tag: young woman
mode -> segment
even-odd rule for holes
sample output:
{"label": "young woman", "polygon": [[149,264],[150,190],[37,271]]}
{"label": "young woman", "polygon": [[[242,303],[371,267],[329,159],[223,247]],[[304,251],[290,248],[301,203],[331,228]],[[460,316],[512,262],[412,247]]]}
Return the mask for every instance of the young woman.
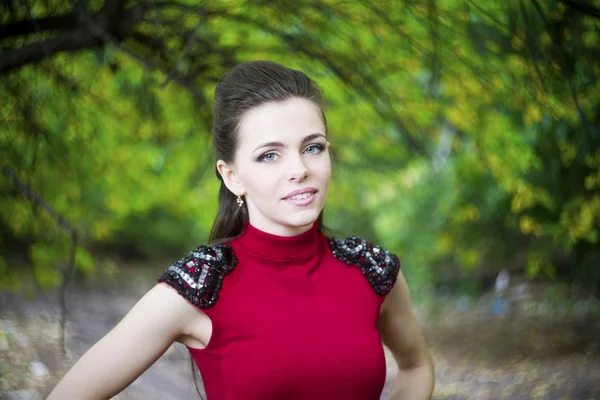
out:
{"label": "young woman", "polygon": [[155,285],[108,335],[91,348],[60,381],[48,399],[106,399],[122,391],[151,365],[176,341],[186,345],[200,370],[208,400],[283,400],[379,399],[385,380],[385,362],[382,341],[391,349],[400,369],[389,399],[415,400],[431,398],[433,387],[433,365],[418,324],[412,312],[407,287],[396,256],[359,238],[332,239],[322,235],[322,211],[326,200],[331,169],[326,121],[321,105],[321,94],[315,83],[304,74],[272,62],[258,61],[237,65],[219,82],[215,93],[213,137],[218,161],[216,167],[221,183],[218,214],[211,234],[211,246],[201,246],[168,268]]}

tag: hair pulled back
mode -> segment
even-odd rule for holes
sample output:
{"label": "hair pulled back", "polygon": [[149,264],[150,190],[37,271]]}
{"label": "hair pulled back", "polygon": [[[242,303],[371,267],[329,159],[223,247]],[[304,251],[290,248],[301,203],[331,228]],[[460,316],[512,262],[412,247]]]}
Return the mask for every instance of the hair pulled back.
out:
{"label": "hair pulled back", "polygon": [[[326,126],[325,116],[322,110],[322,96],[319,87],[303,72],[285,67],[277,63],[269,61],[253,61],[240,64],[231,69],[220,81],[215,89],[213,139],[217,160],[222,160],[228,163],[233,162],[238,140],[238,132],[242,119],[246,112],[253,108],[269,102],[280,102],[296,97],[307,99],[319,106],[323,120]],[[226,186],[217,169],[216,174],[220,182],[218,210],[209,239],[211,243],[222,242],[240,235],[243,231],[248,221],[248,214],[246,201],[240,208],[237,203],[237,197]],[[320,230],[322,226],[322,212],[317,219]]]}

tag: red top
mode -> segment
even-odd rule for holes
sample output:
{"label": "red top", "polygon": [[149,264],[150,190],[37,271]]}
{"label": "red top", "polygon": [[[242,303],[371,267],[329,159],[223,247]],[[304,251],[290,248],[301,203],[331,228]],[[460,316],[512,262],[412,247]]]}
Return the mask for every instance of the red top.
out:
{"label": "red top", "polygon": [[385,297],[376,293],[361,269],[343,262],[334,257],[327,238],[318,232],[316,222],[309,231],[291,238],[269,234],[249,225],[241,236],[229,242],[238,261],[231,273],[224,278],[214,306],[202,310],[211,319],[213,326],[212,338],[204,349],[188,348],[200,370],[208,400],[255,400],[333,399],[358,400],[379,399],[383,388],[386,372],[384,353],[377,325],[381,305]]}

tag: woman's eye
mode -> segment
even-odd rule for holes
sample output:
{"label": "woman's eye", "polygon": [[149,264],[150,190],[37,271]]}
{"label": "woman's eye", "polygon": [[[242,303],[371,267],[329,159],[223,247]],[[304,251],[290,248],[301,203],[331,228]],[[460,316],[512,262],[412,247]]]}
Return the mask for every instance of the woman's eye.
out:
{"label": "woman's eye", "polygon": [[316,154],[321,152],[324,148],[324,146],[319,144],[314,144],[306,147],[305,152],[305,153],[310,154]]}
{"label": "woman's eye", "polygon": [[266,153],[259,157],[259,161],[270,162],[275,161],[277,157],[277,154],[273,152],[268,152],[270,153]]}

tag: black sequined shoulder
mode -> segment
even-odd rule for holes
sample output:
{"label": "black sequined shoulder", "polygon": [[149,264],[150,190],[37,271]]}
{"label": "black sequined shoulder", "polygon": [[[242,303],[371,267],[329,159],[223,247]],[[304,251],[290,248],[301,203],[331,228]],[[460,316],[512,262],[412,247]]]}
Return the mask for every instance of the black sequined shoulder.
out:
{"label": "black sequined shoulder", "polygon": [[212,307],[216,302],[225,277],[232,272],[237,262],[234,252],[229,244],[220,244],[213,246],[201,246],[193,250],[185,257],[168,267],[165,271],[156,281],[165,283],[176,289],[178,293],[194,305],[204,309]]}
{"label": "black sequined shoulder", "polygon": [[400,262],[397,256],[382,248],[368,243],[364,238],[358,237],[351,237],[344,239],[340,239],[328,238],[329,244],[334,257],[347,264],[358,266],[378,295],[386,295],[392,288],[397,278],[400,267]]}

